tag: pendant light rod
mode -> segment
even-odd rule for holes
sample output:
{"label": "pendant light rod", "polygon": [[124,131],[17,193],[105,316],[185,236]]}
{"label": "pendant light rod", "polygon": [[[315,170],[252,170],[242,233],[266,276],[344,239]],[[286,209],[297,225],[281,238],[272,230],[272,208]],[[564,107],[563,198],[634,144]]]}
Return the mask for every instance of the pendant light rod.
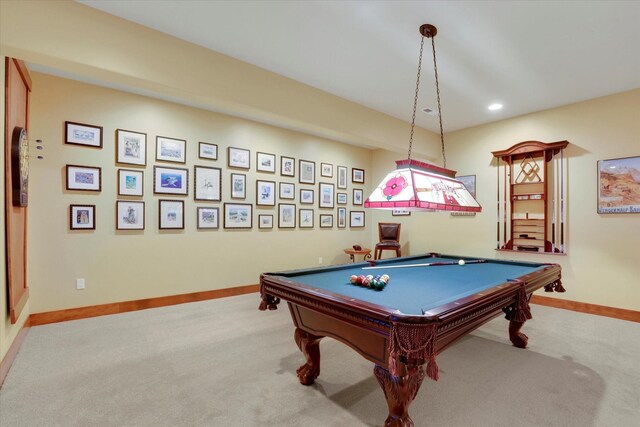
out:
{"label": "pendant light rod", "polygon": [[419,86],[421,71],[423,52],[424,38],[430,38],[431,40],[433,58],[436,89],[439,121],[441,148],[443,160],[443,165],[446,169],[446,159],[444,143],[441,106],[439,84],[434,37],[437,33],[437,28],[430,24],[424,24],[418,29],[422,37],[421,40],[417,74],[414,100],[410,136],[408,154],[408,159],[411,160],[413,136],[414,136],[415,119],[416,115],[419,90]]}

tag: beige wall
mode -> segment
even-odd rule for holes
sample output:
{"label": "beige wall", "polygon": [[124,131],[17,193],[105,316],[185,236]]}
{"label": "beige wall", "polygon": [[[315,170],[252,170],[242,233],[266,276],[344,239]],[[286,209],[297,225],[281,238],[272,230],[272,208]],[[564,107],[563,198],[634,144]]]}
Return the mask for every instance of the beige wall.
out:
{"label": "beige wall", "polygon": [[[456,217],[443,213],[414,213],[409,217],[393,217],[387,212],[372,213],[373,224],[376,220],[393,220],[403,222],[403,243],[413,254],[429,251],[484,257],[559,263],[563,269],[563,281],[568,291],[564,294],[553,294],[554,297],[596,304],[640,311],[640,217],[636,214],[615,214],[599,215],[596,210],[597,186],[597,160],[640,155],[640,89],[528,115],[456,132],[446,135],[448,167],[457,170],[459,175],[477,175],[477,197],[484,211],[474,217]],[[545,142],[567,140],[571,143],[564,152],[568,159],[567,232],[565,256],[504,252],[496,252],[497,184],[496,165],[490,153],[526,140],[539,140]],[[380,149],[373,156],[373,185],[383,178],[383,173],[391,168],[398,155]]]}
{"label": "beige wall", "polygon": [[[297,204],[300,188],[314,189],[317,201],[319,186],[300,185],[295,178],[279,176],[280,155],[316,161],[316,179],[335,183],[336,178],[319,178],[320,162],[370,170],[370,150],[232,117],[33,72],[32,116],[31,135],[45,141],[45,160],[34,164],[31,176],[29,224],[29,273],[31,289],[31,311],[37,312],[215,289],[258,283],[260,273],[271,270],[318,266],[321,256],[325,265],[348,261],[341,249],[357,242],[369,244],[369,232],[365,229],[319,229],[319,213],[336,214],[337,210],[320,209],[314,203],[315,225],[314,230],[277,230],[257,230],[258,213],[272,214],[277,222],[277,207],[254,207],[254,227],[252,231],[196,229],[196,206],[218,206],[222,210],[224,202],[255,203],[255,179],[295,183]],[[115,165],[115,131],[117,127],[147,133],[147,165],[144,169],[144,198],[146,209],[146,228],[144,232],[115,230],[116,175],[118,167],[135,168]],[[153,164],[171,166],[170,162],[155,162],[155,135],[187,139],[187,167],[189,171],[189,197],[153,195]],[[245,201],[230,200],[230,171],[226,166],[226,150],[228,146],[251,149],[251,170],[247,172],[247,197]],[[223,168],[222,203],[194,202],[193,197],[193,164]],[[96,166],[102,167],[102,191],[96,194],[65,190],[65,164]],[[104,146],[102,150],[63,144],[64,120],[104,126]],[[182,231],[158,230],[158,199],[185,200],[186,229]],[[96,231],[69,231],[69,204],[96,204]],[[278,174],[255,173],[256,151],[277,154]],[[216,143],[219,147],[219,161],[198,160],[198,141]],[[75,278],[85,278],[86,290],[75,290]],[[349,202],[353,185],[349,182]]]}

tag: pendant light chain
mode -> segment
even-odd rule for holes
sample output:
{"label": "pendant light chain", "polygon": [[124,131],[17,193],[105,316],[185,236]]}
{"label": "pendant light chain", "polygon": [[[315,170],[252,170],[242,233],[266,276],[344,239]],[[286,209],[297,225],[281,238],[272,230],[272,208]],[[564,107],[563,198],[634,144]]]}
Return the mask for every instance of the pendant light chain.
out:
{"label": "pendant light chain", "polygon": [[421,41],[419,59],[417,75],[415,93],[413,108],[410,137],[408,155],[408,160],[411,160],[412,145],[414,132],[415,121],[417,105],[419,90],[419,86],[421,71],[422,59],[423,53],[424,37],[421,37]]}
{"label": "pendant light chain", "polygon": [[441,147],[442,151],[443,163],[444,168],[446,168],[446,161],[444,139],[443,132],[442,117],[441,108],[440,93],[438,75],[437,65],[436,58],[435,43],[434,38],[436,37],[431,37],[433,56],[434,68],[437,97],[438,112],[440,131]]}

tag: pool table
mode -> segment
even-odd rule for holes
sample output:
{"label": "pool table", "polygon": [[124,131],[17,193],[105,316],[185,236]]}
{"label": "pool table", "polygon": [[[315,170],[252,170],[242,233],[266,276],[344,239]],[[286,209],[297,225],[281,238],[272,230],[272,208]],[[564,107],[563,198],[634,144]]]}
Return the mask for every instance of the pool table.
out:
{"label": "pool table", "polygon": [[[312,384],[320,372],[319,341],[326,336],[339,340],[375,364],[374,373],[384,392],[389,411],[385,426],[413,426],[408,409],[426,375],[437,381],[439,373],[435,357],[459,338],[504,312],[509,321],[509,338],[515,346],[525,348],[528,337],[519,331],[527,319],[531,318],[528,302],[533,292],[543,286],[547,292],[563,292],[560,265],[473,258],[430,253],[422,255],[319,268],[262,274],[260,280],[261,310],[276,309],[281,299],[287,301],[295,328],[294,339],[307,361],[297,371],[298,380],[305,385]],[[350,275],[390,275],[389,284],[381,291],[350,283]]]}

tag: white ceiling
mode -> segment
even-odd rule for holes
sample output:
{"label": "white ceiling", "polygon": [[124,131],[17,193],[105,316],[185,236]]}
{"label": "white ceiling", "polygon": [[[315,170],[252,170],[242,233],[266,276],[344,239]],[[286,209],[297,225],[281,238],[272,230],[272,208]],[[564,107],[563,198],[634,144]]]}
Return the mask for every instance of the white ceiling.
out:
{"label": "white ceiling", "polygon": [[[445,132],[512,117],[640,87],[640,1],[241,1],[126,1],[78,0],[84,4],[239,59],[406,121],[410,121],[415,85],[420,39],[418,28],[423,22],[437,26],[436,46]],[[418,108],[437,108],[430,45],[426,39]],[[438,118],[420,113],[417,124],[438,132]],[[489,112],[486,107],[495,101],[504,104],[504,110]]]}

